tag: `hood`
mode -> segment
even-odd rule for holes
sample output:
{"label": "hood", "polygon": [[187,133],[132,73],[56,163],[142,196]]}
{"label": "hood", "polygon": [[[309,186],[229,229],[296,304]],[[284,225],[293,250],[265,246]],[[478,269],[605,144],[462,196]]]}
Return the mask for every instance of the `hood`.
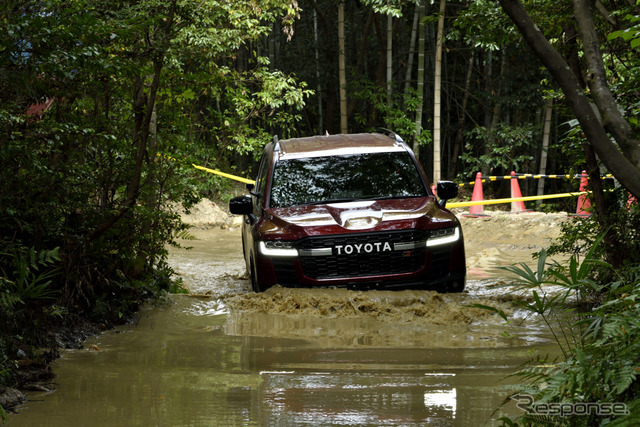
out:
{"label": "hood", "polygon": [[433,197],[422,197],[418,198],[362,201],[300,206],[285,208],[276,208],[271,210],[274,217],[294,226],[306,227],[317,227],[338,226],[347,230],[365,230],[374,228],[380,224],[391,221],[412,220],[416,221],[420,219],[427,218],[432,222],[449,221],[454,220],[454,216],[437,205]]}

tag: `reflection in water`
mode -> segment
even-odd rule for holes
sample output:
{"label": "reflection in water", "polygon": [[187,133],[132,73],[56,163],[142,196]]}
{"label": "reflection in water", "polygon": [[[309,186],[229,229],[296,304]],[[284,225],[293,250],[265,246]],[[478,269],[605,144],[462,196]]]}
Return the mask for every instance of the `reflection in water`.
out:
{"label": "reflection in water", "polygon": [[270,425],[417,425],[433,424],[450,425],[455,416],[455,394],[453,398],[453,408],[440,402],[429,402],[426,397],[436,393],[435,388],[441,386],[430,383],[429,379],[417,380],[411,375],[380,373],[367,373],[353,378],[343,373],[326,372],[303,375],[276,373],[265,376],[265,399],[268,408],[273,414]]}
{"label": "reflection in water", "polygon": [[452,387],[452,389],[425,392],[424,397],[424,401],[425,407],[434,407],[443,409],[443,410],[451,412],[451,416],[454,420],[456,415],[457,402],[456,389]]}

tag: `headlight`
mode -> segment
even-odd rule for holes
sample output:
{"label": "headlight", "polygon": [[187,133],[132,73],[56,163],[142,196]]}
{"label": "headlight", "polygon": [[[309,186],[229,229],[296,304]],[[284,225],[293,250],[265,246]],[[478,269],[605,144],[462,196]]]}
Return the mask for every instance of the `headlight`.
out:
{"label": "headlight", "polygon": [[298,251],[293,246],[292,242],[286,241],[260,241],[258,245],[260,253],[267,256],[298,256]]}
{"label": "headlight", "polygon": [[431,231],[431,234],[426,244],[427,247],[431,247],[448,244],[454,243],[460,239],[460,230],[459,226],[454,228],[451,228],[435,230]]}

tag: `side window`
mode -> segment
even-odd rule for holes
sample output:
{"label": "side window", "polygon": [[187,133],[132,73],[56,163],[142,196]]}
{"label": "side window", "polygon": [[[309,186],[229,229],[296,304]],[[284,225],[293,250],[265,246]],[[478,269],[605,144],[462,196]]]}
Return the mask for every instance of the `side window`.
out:
{"label": "side window", "polygon": [[255,204],[259,211],[262,207],[262,202],[264,199],[264,194],[266,189],[266,185],[267,177],[270,165],[270,157],[266,150],[262,156],[259,167],[258,172],[256,179],[256,185],[254,193],[259,194],[263,196],[260,200],[255,200]]}

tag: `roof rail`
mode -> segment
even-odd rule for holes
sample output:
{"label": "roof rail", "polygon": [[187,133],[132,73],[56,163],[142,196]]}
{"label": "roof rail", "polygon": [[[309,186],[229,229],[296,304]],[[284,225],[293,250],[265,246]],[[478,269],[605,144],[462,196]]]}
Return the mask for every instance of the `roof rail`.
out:
{"label": "roof rail", "polygon": [[280,147],[279,140],[277,135],[274,135],[273,137],[273,141],[274,145],[275,145],[273,150],[274,152],[278,152],[280,151]]}
{"label": "roof rail", "polygon": [[379,127],[377,130],[377,132],[385,135],[390,137],[398,142],[403,143],[404,143],[404,141],[399,135],[392,131],[388,129]]}

